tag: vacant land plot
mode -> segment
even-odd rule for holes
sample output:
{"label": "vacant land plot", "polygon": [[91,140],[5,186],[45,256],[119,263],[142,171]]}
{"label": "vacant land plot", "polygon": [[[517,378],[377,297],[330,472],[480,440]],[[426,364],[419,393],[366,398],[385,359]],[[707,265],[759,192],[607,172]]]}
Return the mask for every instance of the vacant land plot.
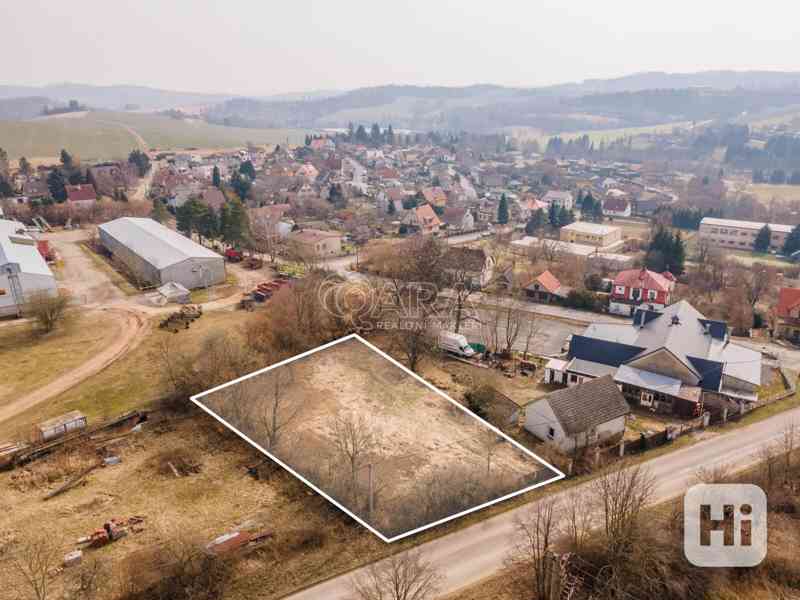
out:
{"label": "vacant land plot", "polygon": [[31,323],[4,322],[0,329],[0,362],[3,366],[3,376],[0,380],[0,406],[43,385],[83,363],[108,345],[119,333],[118,315],[96,311],[95,312],[72,315],[54,331],[46,335],[38,334]]}
{"label": "vacant land plot", "polygon": [[434,391],[358,338],[350,337],[303,357],[195,398],[198,403],[296,471],[384,538],[395,539],[444,519],[449,519],[550,479],[558,475],[462,408]]}
{"label": "vacant land plot", "polygon": [[794,185],[751,184],[745,187],[745,192],[752,194],[763,204],[768,205],[772,200],[781,201],[800,201],[800,186]]}

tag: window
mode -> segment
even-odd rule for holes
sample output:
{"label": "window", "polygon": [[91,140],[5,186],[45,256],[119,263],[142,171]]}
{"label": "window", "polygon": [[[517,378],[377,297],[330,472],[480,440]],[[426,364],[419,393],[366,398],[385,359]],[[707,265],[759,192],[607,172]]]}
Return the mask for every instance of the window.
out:
{"label": "window", "polygon": [[555,435],[555,431],[554,428],[550,427],[548,430],[548,434],[547,435],[548,439],[554,439]]}
{"label": "window", "polygon": [[578,381],[578,377],[576,374],[572,373],[570,375],[570,382],[573,383],[577,383]]}
{"label": "window", "polygon": [[648,290],[648,300],[655,300],[657,296],[657,291],[655,290]]}

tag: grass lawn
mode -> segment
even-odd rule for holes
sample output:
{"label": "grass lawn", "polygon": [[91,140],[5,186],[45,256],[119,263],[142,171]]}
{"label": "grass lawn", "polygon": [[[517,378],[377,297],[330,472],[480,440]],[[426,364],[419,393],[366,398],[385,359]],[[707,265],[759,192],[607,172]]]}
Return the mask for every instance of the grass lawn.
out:
{"label": "grass lawn", "polygon": [[745,191],[756,196],[760,202],[767,204],[773,199],[781,201],[800,200],[800,186],[792,185],[756,184],[750,184],[746,186]]}
{"label": "grass lawn", "polygon": [[95,312],[82,314],[71,313],[54,332],[41,336],[29,323],[11,324],[0,327],[0,362],[3,366],[3,377],[0,381],[0,405],[38,388],[89,359],[112,341],[119,331],[113,315]]}
{"label": "grass lawn", "polygon": [[[117,415],[136,408],[145,408],[163,396],[167,389],[162,377],[161,360],[158,351],[163,339],[168,338],[172,348],[194,352],[207,334],[216,329],[223,329],[228,332],[236,332],[253,314],[242,311],[214,311],[206,314],[192,324],[190,329],[173,334],[157,328],[158,317],[151,321],[151,330],[143,341],[133,350],[105,369],[43,405],[36,406],[11,420],[0,424],[0,438],[26,425],[73,410],[80,410],[92,421]],[[80,363],[84,359],[74,361]]]}

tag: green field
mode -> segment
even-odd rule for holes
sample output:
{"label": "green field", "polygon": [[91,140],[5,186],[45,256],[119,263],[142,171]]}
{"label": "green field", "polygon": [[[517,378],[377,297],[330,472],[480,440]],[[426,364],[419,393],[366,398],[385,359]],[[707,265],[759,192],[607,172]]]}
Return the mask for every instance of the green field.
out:
{"label": "green field", "polygon": [[31,158],[57,157],[61,149],[65,148],[85,161],[114,159],[124,157],[133,149],[142,146],[142,142],[149,148],[177,150],[191,148],[207,149],[228,148],[243,146],[248,142],[259,145],[286,144],[302,144],[306,131],[283,129],[253,129],[219,126],[195,120],[178,120],[151,114],[133,113],[91,112],[85,115],[63,118],[38,119],[26,121],[0,121],[0,147],[4,148],[12,159],[24,156]]}
{"label": "green field", "polygon": [[602,142],[608,143],[621,138],[636,137],[641,135],[670,134],[675,128],[686,129],[691,127],[692,123],[688,121],[682,121],[646,126],[608,129],[599,129],[553,134],[548,134],[534,128],[515,127],[505,128],[509,133],[523,141],[537,141],[544,149],[550,138],[560,137],[566,142],[587,135],[593,143],[598,144]]}

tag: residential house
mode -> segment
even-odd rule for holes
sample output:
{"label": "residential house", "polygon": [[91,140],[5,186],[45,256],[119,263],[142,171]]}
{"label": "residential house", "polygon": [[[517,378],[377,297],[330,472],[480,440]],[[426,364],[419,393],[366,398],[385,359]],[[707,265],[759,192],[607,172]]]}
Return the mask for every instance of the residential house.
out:
{"label": "residential house", "polygon": [[301,258],[306,259],[318,259],[333,256],[339,256],[342,252],[342,243],[343,237],[341,233],[334,231],[324,231],[316,229],[303,229],[289,234],[288,239],[290,244]]}
{"label": "residential house", "polygon": [[621,196],[610,195],[603,200],[602,208],[604,216],[615,217],[629,217],[632,213],[631,204],[625,195]]}
{"label": "residential house", "polygon": [[313,151],[318,152],[331,152],[335,151],[336,147],[335,142],[331,139],[327,137],[312,139],[309,146]]}
{"label": "residential house", "polygon": [[779,290],[778,301],[772,311],[773,323],[773,337],[788,340],[794,343],[800,343],[800,289],[783,287]]}
{"label": "residential house", "polygon": [[437,187],[429,187],[423,188],[422,192],[426,202],[432,206],[443,207],[447,205],[447,195],[441,187],[435,186]]}
{"label": "residential house", "polygon": [[44,179],[30,179],[24,183],[22,189],[22,194],[28,201],[49,199],[52,196],[47,183]]}
{"label": "residential house", "polygon": [[527,298],[535,302],[546,303],[556,302],[562,299],[566,296],[566,290],[559,280],[547,269],[525,287],[525,293]]}
{"label": "residential house", "polygon": [[454,275],[459,279],[458,283],[466,285],[474,289],[479,289],[488,285],[494,279],[495,260],[493,256],[481,248],[469,248],[461,246],[448,246],[442,262],[444,271],[452,276]]}
{"label": "residential house", "polygon": [[622,271],[614,278],[609,303],[609,312],[615,314],[626,316],[632,315],[638,306],[644,304],[656,308],[663,308],[671,302],[671,294],[675,286],[675,278],[670,272],[656,273],[645,268]]}
{"label": "residential house", "polygon": [[621,439],[624,434],[626,419],[631,410],[619,388],[610,374],[581,384],[556,391],[530,403],[525,408],[525,429],[540,439],[556,444],[564,453],[606,442]]}
{"label": "residential house", "polygon": [[733,408],[745,411],[758,401],[758,391],[761,384],[762,360],[761,353],[731,342],[727,323],[706,318],[686,301],[680,301],[663,309],[639,308],[630,323],[596,323],[588,326],[582,335],[574,335],[570,341],[566,365],[548,365],[547,381],[559,381],[571,386],[593,379],[609,375],[620,385],[627,401],[633,406],[640,406],[656,412],[670,413],[683,417],[698,417],[709,407],[718,409]]}
{"label": "residential house", "polygon": [[549,207],[552,205],[559,209],[563,208],[568,211],[572,209],[574,205],[574,200],[571,192],[567,191],[563,191],[549,190],[540,200]]}
{"label": "residential house", "polygon": [[98,195],[111,197],[115,197],[125,192],[134,185],[137,179],[137,172],[135,166],[126,162],[115,163],[92,166],[88,170],[88,180],[94,187]]}
{"label": "residential house", "polygon": [[441,219],[447,226],[448,231],[472,231],[475,227],[475,220],[471,212],[464,207],[446,207],[441,218]]}
{"label": "residential house", "polygon": [[437,233],[441,229],[442,223],[430,204],[423,204],[410,211],[403,223],[408,227],[423,234],[428,234]]}
{"label": "residential house", "polygon": [[91,208],[96,204],[97,198],[97,194],[92,184],[80,184],[76,185],[65,185],[65,189],[67,196],[67,202],[72,206],[79,208]]}

